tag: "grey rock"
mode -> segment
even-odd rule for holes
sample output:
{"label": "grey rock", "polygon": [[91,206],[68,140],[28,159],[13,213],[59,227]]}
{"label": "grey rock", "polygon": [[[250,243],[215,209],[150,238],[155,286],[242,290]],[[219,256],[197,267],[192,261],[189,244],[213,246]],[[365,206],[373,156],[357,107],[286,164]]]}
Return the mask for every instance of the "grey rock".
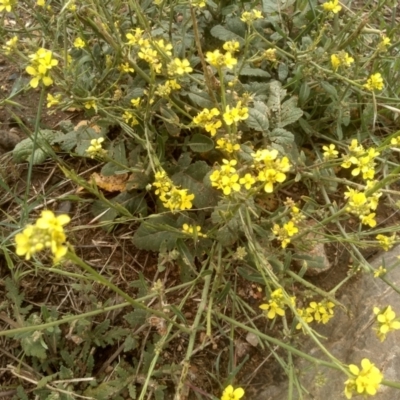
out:
{"label": "grey rock", "polygon": [[[345,364],[355,364],[359,366],[362,359],[367,358],[372,362],[382,371],[385,380],[400,382],[400,330],[389,332],[384,342],[380,342],[373,329],[376,319],[373,310],[374,305],[381,308],[391,305],[397,316],[400,316],[400,295],[379,278],[374,278],[372,274],[365,273],[361,275],[358,281],[351,286],[339,300],[347,308],[347,312],[336,306],[335,311],[335,316],[327,325],[319,325],[314,329],[326,339],[319,339],[332,355]],[[297,375],[302,385],[305,389],[300,397],[295,387],[293,399],[337,400],[344,399],[344,382],[348,379],[346,375],[340,371],[313,364],[302,359],[297,361],[296,368]],[[385,277],[395,286],[400,287],[400,267],[395,267],[390,271],[390,267],[398,263],[397,257],[400,253],[400,245],[388,252],[381,254],[371,262],[372,268],[377,268],[384,263],[389,272]],[[281,385],[268,388],[258,395],[258,400],[283,400],[287,398],[288,392],[288,382]],[[305,336],[304,345],[300,350],[318,359],[330,361],[317,345]],[[400,390],[382,385],[377,394],[371,398],[378,400],[391,400],[400,399]]]}

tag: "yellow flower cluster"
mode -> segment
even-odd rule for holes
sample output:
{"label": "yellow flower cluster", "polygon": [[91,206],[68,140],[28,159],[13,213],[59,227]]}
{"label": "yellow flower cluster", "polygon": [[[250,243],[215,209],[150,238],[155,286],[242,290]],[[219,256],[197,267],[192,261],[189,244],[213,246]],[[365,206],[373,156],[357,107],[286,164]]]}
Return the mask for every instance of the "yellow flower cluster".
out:
{"label": "yellow flower cluster", "polygon": [[379,266],[374,272],[374,277],[377,278],[386,274],[387,272],[386,268],[382,267],[384,266]]}
{"label": "yellow flower cluster", "polygon": [[361,362],[362,370],[354,364],[350,364],[349,367],[350,372],[354,377],[348,379],[345,383],[345,390],[344,392],[347,399],[351,399],[353,394],[354,393],[372,396],[376,394],[379,387],[383,379],[383,375],[377,367],[367,359],[365,357]]}
{"label": "yellow flower cluster", "polygon": [[16,48],[18,40],[18,38],[17,36],[13,36],[10,40],[6,41],[5,45],[2,46],[2,50],[3,49],[5,54],[8,55],[10,55],[12,51]]}
{"label": "yellow flower cluster", "polygon": [[241,187],[239,183],[239,175],[237,172],[235,167],[238,161],[234,160],[229,161],[224,159],[221,167],[213,172],[210,177],[211,185],[216,188],[221,189],[226,196],[230,195],[233,191],[237,192],[240,191]]}
{"label": "yellow flower cluster", "polygon": [[360,143],[359,145],[357,139],[353,139],[349,147],[350,155],[343,155],[344,162],[340,165],[344,168],[350,168],[353,164],[355,167],[351,173],[353,176],[357,176],[361,174],[364,180],[372,180],[375,175],[375,158],[381,155],[374,148],[370,148],[366,151]]}
{"label": "yellow flower cluster", "polygon": [[336,72],[339,67],[342,66],[348,67],[354,62],[354,58],[350,56],[347,52],[342,51],[334,55],[333,53],[331,56],[331,62],[333,70]]}
{"label": "yellow flower cluster", "polygon": [[[320,302],[310,302],[308,307],[304,309],[299,309],[297,310],[300,316],[306,323],[310,323],[314,321],[325,324],[332,318],[333,318],[334,314],[333,308],[335,307],[335,304],[328,300],[325,299]],[[296,329],[302,329],[302,325],[300,322],[296,325]]]}
{"label": "yellow flower cluster", "polygon": [[133,126],[140,124],[136,117],[133,113],[127,110],[123,113],[122,117],[125,123],[130,125]]}
{"label": "yellow flower cluster", "polygon": [[376,238],[378,241],[383,250],[387,251],[391,249],[395,243],[396,239],[396,234],[389,236],[391,237],[380,234],[379,233],[376,237]]}
{"label": "yellow flower cluster", "polygon": [[51,95],[53,94],[48,93],[47,96],[47,108],[50,108],[54,106],[59,104],[60,103],[62,99],[62,95],[61,94],[57,94],[56,96]]}
{"label": "yellow flower cluster", "polygon": [[105,138],[101,137],[97,139],[96,138],[91,140],[91,145],[86,149],[86,153],[93,159],[97,156],[103,156],[106,152],[106,150],[102,148],[102,142],[105,140],[103,139]]}
{"label": "yellow flower cluster", "polygon": [[232,69],[237,63],[237,59],[235,59],[229,51],[224,54],[220,53],[219,49],[215,50],[215,51],[206,53],[206,60],[210,65],[215,67],[218,69],[225,67],[229,69]]}
{"label": "yellow flower cluster", "polygon": [[282,248],[286,248],[289,243],[290,243],[291,239],[291,237],[295,235],[300,230],[296,226],[292,220],[285,224],[281,227],[277,224],[274,224],[272,231],[276,238],[281,241],[281,244]]}
{"label": "yellow flower cluster", "polygon": [[274,188],[274,183],[281,183],[286,180],[286,176],[285,172],[288,172],[290,170],[290,166],[289,159],[286,157],[278,158],[278,151],[275,149],[270,150],[266,149],[262,149],[252,154],[254,162],[254,166],[258,173],[257,180],[264,183],[264,190],[268,193],[272,193]]}
{"label": "yellow flower cluster", "polygon": [[224,115],[223,113],[223,118],[225,122],[227,125],[231,125],[238,122],[242,120],[246,120],[249,116],[248,112],[248,108],[243,106],[241,101],[239,101],[236,106],[231,108],[228,104],[226,107]]}
{"label": "yellow flower cluster", "polygon": [[45,86],[49,86],[54,83],[52,79],[49,75],[48,77],[48,73],[54,66],[58,65],[58,61],[52,58],[53,55],[51,51],[41,48],[34,54],[29,56],[31,60],[31,65],[26,67],[26,72],[33,77],[30,82],[30,87],[36,88],[39,84],[42,81]]}
{"label": "yellow flower cluster", "polygon": [[233,54],[234,53],[238,51],[239,51],[240,47],[240,43],[238,41],[232,40],[230,41],[228,41],[223,44],[223,49]]}
{"label": "yellow flower cluster", "polygon": [[219,149],[220,149],[228,153],[232,153],[236,152],[240,150],[240,145],[237,143],[235,144],[227,138],[220,138],[222,139],[218,139],[217,142],[216,148]]}
{"label": "yellow flower cluster", "polygon": [[156,88],[155,94],[161,97],[168,97],[173,90],[179,90],[181,87],[179,83],[174,79],[169,79],[171,80],[167,80],[164,84],[161,84],[157,85],[157,90]]}
{"label": "yellow flower cluster", "polygon": [[323,4],[322,6],[324,9],[326,11],[335,13],[335,14],[339,12],[342,8],[339,4],[339,0],[332,0]]}
{"label": "yellow flower cluster", "polygon": [[[277,315],[281,316],[285,316],[285,309],[288,304],[284,297],[282,287],[272,292],[271,297],[268,303],[262,304],[258,307],[263,310],[266,317],[270,319],[274,319]],[[290,300],[291,305],[295,305],[295,297],[291,297]]]}
{"label": "yellow flower cluster", "polygon": [[377,330],[377,335],[382,343],[386,338],[387,333],[396,330],[400,330],[400,322],[395,320],[396,316],[395,312],[392,309],[390,305],[381,310],[377,307],[374,307],[373,311],[376,316],[377,320],[377,325],[376,332]]}
{"label": "yellow flower cluster", "polygon": [[367,90],[372,91],[376,90],[374,89],[381,90],[382,90],[384,86],[383,79],[380,73],[374,73],[376,74],[372,74],[367,80],[366,84],[364,84],[364,86]]}
{"label": "yellow flower cluster", "polygon": [[190,225],[185,223],[182,227],[182,231],[187,234],[196,238],[198,237],[202,237],[206,238],[208,236],[205,234],[201,233],[201,227],[198,225]]}
{"label": "yellow flower cluster", "polygon": [[54,257],[54,263],[58,262],[67,252],[67,246],[64,245],[66,238],[63,226],[70,222],[70,217],[67,215],[60,215],[56,217],[52,211],[46,210],[41,212],[41,217],[37,219],[35,225],[28,224],[23,231],[15,236],[16,248],[16,254],[20,256],[24,256],[27,261],[36,253],[48,248],[50,249]]}
{"label": "yellow flower cluster", "polygon": [[75,48],[84,48],[86,44],[84,40],[82,38],[78,37],[74,40],[73,46],[74,45]]}
{"label": "yellow flower cluster", "polygon": [[258,19],[262,19],[263,17],[262,13],[258,10],[251,10],[250,12],[248,11],[243,12],[240,19],[244,22],[248,24],[250,24],[254,21]]}
{"label": "yellow flower cluster", "polygon": [[[345,198],[348,199],[348,203],[346,207],[346,211],[358,216],[362,223],[371,227],[376,227],[376,222],[375,217],[376,213],[371,213],[377,208],[379,200],[382,194],[381,192],[374,192],[371,196],[367,197],[365,193],[348,187],[348,191],[345,194]],[[368,181],[366,191],[368,191],[376,183],[372,181]]]}
{"label": "yellow flower cluster", "polygon": [[194,198],[194,194],[188,194],[188,189],[181,189],[175,185],[167,175],[163,169],[155,174],[155,182],[153,182],[153,185],[156,189],[155,193],[160,199],[163,203],[164,206],[172,211],[183,210],[192,208],[192,201]]}
{"label": "yellow flower cluster", "polygon": [[222,121],[216,117],[220,116],[220,111],[216,108],[209,109],[205,108],[193,118],[193,123],[203,128],[213,136],[216,136],[217,131],[222,125]]}

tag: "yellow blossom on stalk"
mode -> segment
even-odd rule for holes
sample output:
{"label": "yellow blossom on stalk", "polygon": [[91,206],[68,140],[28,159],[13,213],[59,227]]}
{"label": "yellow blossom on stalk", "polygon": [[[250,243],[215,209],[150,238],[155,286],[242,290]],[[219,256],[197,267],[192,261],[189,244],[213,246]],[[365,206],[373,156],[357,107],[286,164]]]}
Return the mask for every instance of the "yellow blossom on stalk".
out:
{"label": "yellow blossom on stalk", "polygon": [[222,121],[216,118],[220,115],[220,111],[216,108],[210,109],[205,108],[193,118],[193,123],[200,126],[206,128],[204,129],[212,135],[210,136],[215,136],[218,130],[222,125]]}
{"label": "yellow blossom on stalk", "polygon": [[16,48],[18,40],[18,38],[17,36],[13,36],[10,40],[6,41],[5,45],[1,47],[3,49],[5,54],[8,55]]}
{"label": "yellow blossom on stalk", "polygon": [[345,382],[345,395],[347,399],[351,399],[353,394],[354,393],[372,396],[376,394],[379,387],[383,379],[383,375],[377,367],[367,359],[365,357],[361,362],[362,370],[354,364],[350,364],[349,367],[350,373],[354,376]]}
{"label": "yellow blossom on stalk", "polygon": [[[312,322],[314,319],[312,312],[308,311],[308,309],[297,309],[298,315],[299,313],[299,318],[301,318],[304,322],[308,324]],[[296,326],[296,330],[303,329],[303,326],[301,322],[299,321]]]}
{"label": "yellow blossom on stalk", "polygon": [[141,28],[136,28],[131,34],[131,32],[126,34],[126,38],[128,39],[128,45],[134,45],[139,44],[139,41],[143,40],[143,36],[144,30],[140,29]]}
{"label": "yellow blossom on stalk", "polygon": [[321,6],[323,7],[325,11],[332,12],[336,14],[337,13],[341,10],[342,7],[339,4],[339,0],[333,0],[326,2]]}
{"label": "yellow blossom on stalk", "polygon": [[132,126],[138,125],[139,123],[135,115],[128,111],[125,111],[123,115],[122,116],[123,119],[126,124],[130,124]]}
{"label": "yellow blossom on stalk", "polygon": [[134,68],[133,68],[128,64],[130,63],[121,63],[118,68],[122,73],[127,73],[131,72],[132,73],[134,72]]}
{"label": "yellow blossom on stalk", "polygon": [[394,244],[396,239],[396,235],[395,234],[392,236],[391,237],[380,234],[379,233],[376,237],[376,238],[378,241],[383,250],[387,251],[391,249],[392,248]]}
{"label": "yellow blossom on stalk", "polygon": [[379,268],[377,268],[374,272],[374,277],[377,278],[386,274],[387,272],[386,268],[382,267],[384,266],[379,266]]}
{"label": "yellow blossom on stalk", "polygon": [[166,55],[171,56],[172,55],[172,51],[171,51],[173,47],[171,43],[164,43],[164,39],[160,39],[152,42],[157,51],[161,53],[165,53]]}
{"label": "yellow blossom on stalk", "polygon": [[273,62],[277,61],[277,58],[276,49],[270,48],[263,52],[262,57],[266,59],[268,61]]}
{"label": "yellow blossom on stalk", "polygon": [[[268,303],[260,304],[259,308],[263,310],[266,317],[270,319],[274,319],[277,315],[281,316],[285,316],[285,309],[288,302],[285,300],[282,288],[279,288],[271,293],[271,298]],[[291,297],[290,300],[291,305],[294,305],[295,301],[295,297]]]}
{"label": "yellow blossom on stalk", "polygon": [[234,389],[234,388],[231,384],[224,389],[221,399],[222,400],[239,400],[244,396],[245,392],[241,387]]}
{"label": "yellow blossom on stalk", "polygon": [[230,41],[228,41],[223,44],[223,49],[232,54],[239,50],[240,46],[240,44],[238,41],[232,40]]}
{"label": "yellow blossom on stalk", "polygon": [[107,151],[102,148],[102,144],[104,141],[104,137],[99,137],[101,138],[96,138],[91,140],[90,145],[86,150],[86,153],[93,159],[97,156],[101,156],[105,154],[106,152]]}
{"label": "yellow blossom on stalk", "polygon": [[391,145],[394,146],[399,146],[400,144],[400,136],[398,136],[391,139]]}
{"label": "yellow blossom on stalk", "polygon": [[313,315],[314,320],[320,323],[326,324],[333,316],[334,314],[333,309],[336,305],[334,303],[326,299],[322,301],[317,303],[318,302],[310,302],[309,307],[308,306],[306,310],[310,315],[314,314]]}
{"label": "yellow blossom on stalk", "polygon": [[53,53],[49,50],[43,49],[45,48],[41,48],[37,50],[37,52],[28,56],[31,60],[31,65],[26,67],[26,72],[33,77],[30,82],[30,87],[36,88],[39,84],[41,80],[45,86],[50,86],[53,82],[52,78],[47,75],[50,69],[51,69],[58,64],[58,60],[53,59]]}
{"label": "yellow blossom on stalk", "polygon": [[193,68],[190,66],[190,62],[186,59],[181,60],[178,58],[176,58],[169,64],[168,69],[168,73],[171,75],[183,75],[187,73],[193,72]]}
{"label": "yellow blossom on stalk", "polygon": [[130,100],[132,101],[130,101],[132,105],[136,108],[138,108],[140,105],[141,98],[139,96],[138,98],[132,99]]}
{"label": "yellow blossom on stalk", "polygon": [[234,58],[230,52],[226,52],[225,54],[221,54],[219,50],[218,49],[213,52],[207,52],[206,55],[206,61],[211,65],[217,68],[225,67],[229,69],[231,69],[237,64],[237,60]]}
{"label": "yellow blossom on stalk", "polygon": [[191,4],[193,7],[197,7],[202,8],[206,6],[206,2],[203,0],[191,0]]}
{"label": "yellow blossom on stalk", "polygon": [[336,148],[334,144],[330,144],[329,146],[323,146],[322,148],[324,151],[323,156],[325,160],[328,160],[337,158],[339,153],[336,149]]}
{"label": "yellow blossom on stalk", "polygon": [[0,12],[6,10],[4,11],[10,12],[12,11],[12,7],[16,4],[16,0],[0,0]]}
{"label": "yellow blossom on stalk", "polygon": [[375,219],[376,213],[370,213],[367,215],[360,215],[360,219],[362,224],[370,226],[372,228],[376,226],[377,224],[376,220]]}
{"label": "yellow blossom on stalk", "polygon": [[349,150],[351,154],[355,156],[359,156],[363,154],[365,151],[364,147],[360,144],[359,145],[357,139],[353,139],[348,147]]}
{"label": "yellow blossom on stalk", "polygon": [[295,225],[293,221],[289,221],[289,222],[285,224],[281,228],[278,224],[274,224],[272,231],[273,233],[281,243],[282,248],[286,248],[287,246],[290,242],[291,241],[291,237],[295,235],[299,230]]}
{"label": "yellow blossom on stalk", "polygon": [[240,121],[240,120],[244,120],[248,118],[249,116],[248,112],[248,108],[242,106],[241,101],[239,101],[236,106],[231,109],[229,105],[226,106],[225,113],[223,114],[223,118],[225,122],[227,125],[231,125]]}
{"label": "yellow blossom on stalk", "polygon": [[223,191],[224,195],[229,196],[233,191],[237,192],[240,191],[239,176],[236,171],[235,167],[238,161],[234,160],[229,161],[224,159],[223,164],[220,168],[214,171],[210,176],[211,185]]}
{"label": "yellow blossom on stalk", "polygon": [[387,47],[391,45],[391,40],[387,36],[383,36],[381,41],[378,45],[378,50],[382,52],[387,50]]}
{"label": "yellow blossom on stalk", "polygon": [[24,256],[27,261],[36,253],[45,249],[46,247],[50,249],[54,257],[54,262],[58,262],[67,252],[67,248],[64,244],[66,240],[64,229],[64,225],[70,222],[70,217],[64,214],[56,217],[53,212],[46,210],[41,213],[40,218],[36,221],[35,225],[27,225],[23,231],[15,236],[16,248],[16,254],[20,256]]}
{"label": "yellow blossom on stalk", "polygon": [[380,73],[377,73],[373,74],[368,78],[367,83],[363,85],[366,89],[370,91],[374,91],[375,89],[380,90],[382,90],[384,86],[383,79]]}
{"label": "yellow blossom on stalk", "polygon": [[241,16],[240,20],[248,24],[249,24],[258,19],[262,19],[263,17],[262,13],[258,10],[251,10],[250,12],[248,11],[243,12]]}
{"label": "yellow blossom on stalk", "polygon": [[283,173],[275,169],[273,169],[266,168],[259,172],[258,177],[258,181],[265,182],[264,189],[266,193],[272,193],[274,188],[273,184],[277,183],[281,183],[285,181],[287,176]]}
{"label": "yellow blossom on stalk", "polygon": [[67,9],[70,11],[76,11],[76,7],[77,9],[75,2],[75,0],[70,0],[70,2],[68,4]]}
{"label": "yellow blossom on stalk", "polygon": [[84,103],[84,107],[89,110],[93,108],[97,113],[97,105],[95,100],[89,100]]}
{"label": "yellow blossom on stalk", "polygon": [[246,173],[244,177],[242,178],[240,178],[239,183],[245,187],[247,189],[245,190],[250,190],[252,186],[253,186],[256,181],[254,177],[249,173]]}
{"label": "yellow blossom on stalk", "polygon": [[396,330],[400,330],[400,322],[395,320],[396,316],[395,312],[392,309],[390,305],[385,308],[381,310],[377,307],[374,307],[373,311],[377,318],[377,323],[378,327],[376,329],[378,337],[382,343],[386,338],[387,333]]}
{"label": "yellow blossom on stalk", "polygon": [[47,95],[47,108],[50,108],[54,106],[59,104],[62,98],[62,95],[60,94],[56,95],[55,97],[49,93]]}
{"label": "yellow blossom on stalk", "polygon": [[183,232],[192,236],[199,237],[206,237],[208,236],[202,233],[201,232],[201,226],[189,225],[185,223],[184,225],[183,223],[182,230]]}
{"label": "yellow blossom on stalk", "polygon": [[179,187],[175,186],[164,170],[162,170],[155,173],[155,180],[152,185],[156,188],[155,194],[159,196],[160,199],[163,203],[164,207],[168,208],[172,211],[183,210],[192,208],[192,201],[194,198],[194,194],[188,194],[187,189],[179,189]]}
{"label": "yellow blossom on stalk", "polygon": [[217,144],[215,148],[223,150],[229,153],[232,153],[240,150],[240,145],[236,143],[237,144],[233,144],[229,139],[227,139],[222,138],[217,140]]}
{"label": "yellow blossom on stalk", "polygon": [[85,41],[82,38],[78,37],[74,40],[73,46],[74,45],[75,48],[84,48],[86,44],[85,45]]}
{"label": "yellow blossom on stalk", "polygon": [[331,56],[331,62],[333,70],[336,71],[341,66],[349,67],[354,61],[354,58],[350,56],[347,52],[342,51],[334,55],[333,53]]}
{"label": "yellow blossom on stalk", "polygon": [[181,87],[178,82],[174,79],[166,81],[164,84],[159,84],[156,89],[155,94],[159,95],[161,97],[168,97],[172,91],[173,90],[177,90],[181,88]]}

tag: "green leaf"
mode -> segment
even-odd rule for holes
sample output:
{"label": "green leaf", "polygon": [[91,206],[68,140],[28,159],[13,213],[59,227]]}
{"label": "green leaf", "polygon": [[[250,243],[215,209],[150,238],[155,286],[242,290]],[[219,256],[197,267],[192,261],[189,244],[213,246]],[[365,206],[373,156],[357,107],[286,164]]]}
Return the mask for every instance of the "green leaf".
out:
{"label": "green leaf", "polygon": [[272,76],[266,71],[259,68],[253,68],[249,66],[244,66],[240,72],[239,75],[247,76],[264,77],[268,78]]}
{"label": "green leaf", "polygon": [[260,132],[268,132],[269,126],[268,115],[267,117],[268,110],[267,106],[262,102],[256,101],[254,104],[254,108],[249,108],[249,116],[245,123],[248,127]]}
{"label": "green leaf", "polygon": [[165,244],[167,250],[174,249],[176,241],[181,235],[177,230],[176,221],[170,217],[166,216],[156,216],[143,222],[133,236],[133,243],[138,249],[152,251],[159,251],[161,245]]}
{"label": "green leaf", "polygon": [[245,42],[243,38],[242,37],[221,25],[217,25],[212,28],[210,32],[212,36],[219,39],[224,42],[232,40],[234,40],[239,42],[241,46],[243,46]]}
{"label": "green leaf", "polygon": [[201,107],[202,108],[206,108],[210,109],[214,107],[214,103],[211,100],[207,93],[200,91],[198,89],[194,89],[198,91],[194,91],[187,93],[187,95],[192,102],[197,106]]}
{"label": "green leaf", "polygon": [[72,151],[75,147],[77,143],[77,135],[76,131],[73,130],[69,132],[65,134],[64,135],[61,131],[55,138],[55,143],[59,144],[62,150],[67,152]]}
{"label": "green leaf", "polygon": [[264,12],[269,14],[272,13],[280,12],[288,8],[295,3],[296,0],[262,0],[262,8]]}
{"label": "green leaf", "polygon": [[321,81],[320,83],[324,90],[330,95],[332,99],[337,100],[338,100],[338,95],[337,91],[335,87],[329,83],[325,81]]}
{"label": "green leaf", "polygon": [[267,103],[267,106],[274,112],[278,112],[280,109],[281,104],[283,100],[286,95],[286,90],[282,88],[282,84],[278,81],[272,81],[269,85],[269,95]]}
{"label": "green leaf", "polygon": [[219,196],[219,194],[216,190],[205,184],[204,180],[209,178],[205,177],[210,171],[211,169],[205,161],[197,161],[186,169],[173,175],[172,178],[175,184],[180,185],[196,196],[193,201],[194,207],[201,208],[211,207],[217,204]]}
{"label": "green leaf", "polygon": [[276,148],[279,151],[283,154],[287,153],[293,146],[294,148],[294,135],[290,132],[284,129],[280,128],[275,128],[268,136],[272,143],[272,147]]}
{"label": "green leaf", "polygon": [[180,135],[181,130],[179,126],[180,125],[180,121],[179,117],[172,109],[162,106],[160,108],[160,112],[165,125],[166,129],[170,135],[175,137]]}
{"label": "green leaf", "polygon": [[279,122],[277,127],[282,128],[287,125],[291,124],[295,122],[302,117],[303,113],[301,109],[297,107],[297,99],[296,97],[292,97],[286,101],[282,104],[280,116],[280,122]]}
{"label": "green leaf", "polygon": [[309,97],[311,90],[308,84],[304,81],[301,86],[300,88],[299,95],[299,103],[303,106]]}
{"label": "green leaf", "polygon": [[[148,313],[144,310],[140,309],[136,309],[132,312],[128,312],[130,313],[125,314],[123,318],[127,321],[132,328],[136,328],[136,327],[144,324],[146,320]],[[135,341],[135,346],[137,347],[137,343],[135,339],[131,338]],[[132,343],[131,343],[132,347],[134,344]]]}
{"label": "green leaf", "polygon": [[207,136],[200,134],[194,134],[191,138],[188,145],[193,152],[204,153],[208,152],[214,148],[214,143],[212,139],[211,139]]}
{"label": "green leaf", "polygon": [[283,63],[281,63],[280,65],[279,63],[278,72],[279,79],[282,83],[287,78],[289,70],[287,64]]}

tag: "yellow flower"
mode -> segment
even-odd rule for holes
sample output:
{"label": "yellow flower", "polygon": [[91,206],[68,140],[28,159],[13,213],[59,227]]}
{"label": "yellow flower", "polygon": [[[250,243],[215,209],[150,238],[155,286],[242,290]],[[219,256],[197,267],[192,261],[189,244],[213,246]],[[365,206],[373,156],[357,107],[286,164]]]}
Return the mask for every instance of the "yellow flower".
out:
{"label": "yellow flower", "polygon": [[26,72],[33,77],[30,82],[30,87],[36,88],[39,84],[41,80],[45,86],[50,86],[53,82],[52,78],[47,75],[50,69],[51,69],[58,64],[58,60],[52,59],[52,52],[43,48],[39,48],[37,52],[28,56],[31,60],[31,65],[26,67]]}
{"label": "yellow flower", "polygon": [[396,235],[394,233],[394,235],[390,237],[380,234],[379,233],[376,237],[376,238],[378,241],[383,250],[387,251],[391,249],[392,248],[394,244],[396,239]]}
{"label": "yellow flower", "polygon": [[364,84],[364,87],[368,90],[373,91],[374,89],[381,90],[382,90],[384,86],[383,79],[380,73],[375,73],[369,77],[366,84]]}
{"label": "yellow flower", "polygon": [[218,49],[213,52],[207,52],[206,55],[206,59],[209,64],[217,68],[225,67],[229,69],[230,69],[234,68],[232,67],[237,64],[237,59],[233,58],[230,52],[227,52],[225,55],[221,54],[219,50]]}
{"label": "yellow flower", "polygon": [[197,7],[202,8],[206,6],[206,2],[203,0],[191,0],[191,4],[193,7]]}
{"label": "yellow flower", "polygon": [[246,173],[244,177],[239,180],[240,181],[238,182],[246,188],[246,190],[251,190],[249,189],[253,186],[256,181],[253,176],[249,173]]}
{"label": "yellow flower", "polygon": [[272,193],[274,188],[273,186],[275,182],[281,183],[285,181],[287,176],[283,173],[278,171],[279,170],[266,168],[264,170],[260,171],[258,176],[258,180],[262,182],[265,182],[264,189],[266,193]]}
{"label": "yellow flower", "polygon": [[227,125],[231,125],[234,123],[247,119],[249,115],[248,112],[248,108],[246,107],[242,107],[241,102],[242,101],[239,101],[236,106],[231,109],[229,105],[226,106],[226,109],[224,115],[223,113],[223,118],[225,122]]}
{"label": "yellow flower", "polygon": [[6,10],[4,11],[10,12],[12,11],[12,7],[16,4],[16,0],[0,0],[0,12]]}
{"label": "yellow flower", "polygon": [[6,41],[5,45],[3,46],[2,47],[2,48],[7,56],[8,55],[16,48],[18,40],[18,38],[17,36],[13,36],[10,40]]}
{"label": "yellow flower", "polygon": [[367,225],[368,225],[371,227],[375,227],[377,223],[375,219],[376,213],[371,213],[367,215],[360,215],[360,217],[362,224]]}
{"label": "yellow flower", "polygon": [[186,59],[180,60],[179,58],[175,58],[171,63],[169,66],[168,70],[170,75],[183,75],[187,73],[189,73],[193,71],[193,69],[190,65],[189,61]]}
{"label": "yellow flower", "polygon": [[123,73],[127,73],[131,72],[132,73],[134,72],[134,68],[133,68],[128,64],[130,63],[123,63],[119,65],[118,69]]}
{"label": "yellow flower", "polygon": [[390,305],[385,308],[381,310],[377,307],[374,307],[373,311],[377,318],[377,322],[378,326],[377,331],[377,335],[382,343],[386,338],[387,333],[396,330],[400,329],[400,321],[395,321],[396,315],[392,309]]}
{"label": "yellow flower", "polygon": [[90,143],[92,144],[86,149],[86,152],[92,159],[96,157],[94,156],[100,156],[105,154],[106,152],[107,151],[102,148],[102,143],[104,142],[104,138],[102,137],[101,137],[97,139],[92,139]]}
{"label": "yellow flower", "polygon": [[90,109],[94,108],[93,109],[97,112],[97,105],[95,100],[90,100],[84,103],[84,107],[89,110]]}
{"label": "yellow flower", "polygon": [[139,28],[137,28],[131,33],[126,34],[126,38],[128,39],[128,44],[131,45],[135,45],[139,43],[142,39],[142,37],[144,32],[145,31]]}
{"label": "yellow flower", "polygon": [[139,96],[138,98],[132,99],[130,100],[132,101],[130,101],[132,105],[136,108],[138,108],[140,104],[141,99]]}
{"label": "yellow flower", "polygon": [[81,48],[85,47],[85,43],[83,39],[79,37],[78,37],[74,40],[74,43],[73,44],[75,48]]}
{"label": "yellow flower", "polygon": [[386,268],[382,267],[384,266],[379,266],[379,268],[374,271],[374,276],[375,278],[385,275],[387,272]]}
{"label": "yellow flower", "polygon": [[54,106],[59,104],[62,98],[62,96],[63,95],[59,94],[54,97],[49,92],[47,95],[47,108],[50,108]]}
{"label": "yellow flower", "polygon": [[356,365],[352,364],[349,365],[349,369],[354,378],[351,378],[345,382],[345,394],[347,399],[351,399],[354,391],[358,394],[368,395],[372,396],[375,395],[383,379],[383,375],[376,366],[367,359],[365,357],[361,362],[362,371]]}
{"label": "yellow flower", "polygon": [[327,2],[322,5],[325,11],[332,12],[336,14],[337,13],[341,10],[342,7],[338,4],[339,2],[339,0],[333,0]]}
{"label": "yellow flower", "polygon": [[323,156],[325,160],[328,160],[337,158],[339,153],[336,149],[334,144],[330,144],[329,146],[323,146],[322,148],[324,151]]}
{"label": "yellow flower", "polygon": [[39,6],[40,6],[44,7],[45,5],[45,0],[37,0],[37,3],[35,3]]}
{"label": "yellow flower", "polygon": [[290,237],[294,235],[299,231],[297,227],[296,227],[292,221],[287,222],[289,223],[283,225],[283,229],[285,229],[287,233],[288,236]]}
{"label": "yellow flower", "polygon": [[54,258],[54,262],[58,261],[67,253],[67,247],[63,245],[66,239],[63,226],[70,222],[70,217],[67,215],[60,215],[56,217],[52,211],[46,210],[41,212],[41,217],[36,221],[35,225],[30,225],[26,226],[22,233],[18,233],[15,237],[16,247],[16,254],[20,256],[24,256],[27,261],[37,252],[41,251],[46,248],[50,248]]}
{"label": "yellow flower", "polygon": [[347,52],[342,51],[334,55],[333,53],[331,56],[331,61],[333,70],[336,71],[339,67],[340,66],[344,66],[348,67],[349,66],[354,62],[354,58],[350,56]]}
{"label": "yellow flower", "polygon": [[253,10],[249,12],[247,11],[243,12],[240,19],[244,22],[249,24],[253,22],[254,20],[263,18],[262,13],[258,10]]}
{"label": "yellow flower", "polygon": [[182,231],[185,233],[195,237],[206,237],[208,236],[202,233],[201,232],[201,227],[197,225],[198,226],[193,225],[189,225],[185,223],[182,227]]}
{"label": "yellow flower", "polygon": [[276,49],[270,48],[269,48],[262,53],[262,57],[266,59],[268,61],[273,62],[277,61],[277,56]]}
{"label": "yellow flower", "polygon": [[281,316],[285,316],[285,311],[281,304],[279,304],[275,301],[271,300],[268,304],[262,304],[258,307],[264,311],[268,311],[264,313],[269,319],[274,319],[277,315]]}
{"label": "yellow flower", "polygon": [[222,395],[221,400],[239,400],[243,397],[245,393],[243,389],[241,387],[234,389],[232,385],[228,385],[224,390]]}
{"label": "yellow flower", "polygon": [[238,41],[232,40],[230,41],[228,41],[223,44],[223,49],[232,54],[233,53],[239,50],[240,46],[240,44]]}

